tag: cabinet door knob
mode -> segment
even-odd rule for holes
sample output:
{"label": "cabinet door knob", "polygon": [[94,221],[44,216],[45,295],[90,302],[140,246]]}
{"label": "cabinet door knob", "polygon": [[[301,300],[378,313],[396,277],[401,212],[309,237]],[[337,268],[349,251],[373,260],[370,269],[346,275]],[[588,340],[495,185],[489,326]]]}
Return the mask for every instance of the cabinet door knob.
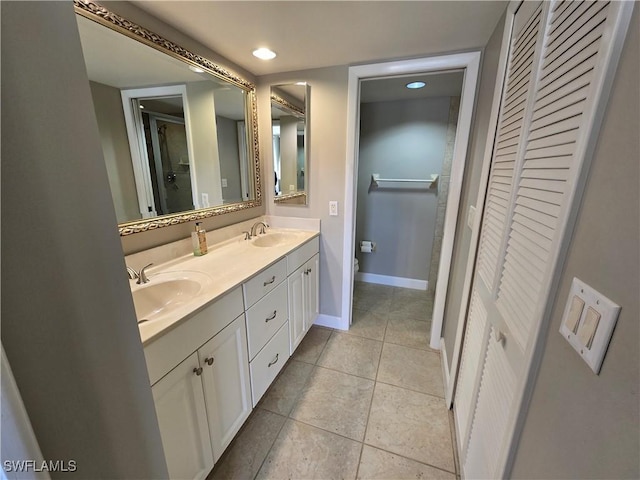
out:
{"label": "cabinet door knob", "polygon": [[197,367],[193,369],[193,372],[198,376],[200,376],[202,374],[203,370],[203,368],[201,367]]}
{"label": "cabinet door knob", "polygon": [[270,367],[278,362],[279,357],[279,353],[277,354],[276,355],[275,359],[268,364],[268,367]]}
{"label": "cabinet door knob", "polygon": [[266,286],[270,284],[274,283],[276,277],[274,276],[272,276],[270,280],[264,282],[263,286]]}
{"label": "cabinet door knob", "polygon": [[277,314],[277,310],[273,310],[275,311],[270,316],[265,319],[266,324],[267,323],[272,320],[276,318]]}
{"label": "cabinet door knob", "polygon": [[207,365],[211,366],[214,362],[215,361],[214,357],[208,357],[204,360]]}

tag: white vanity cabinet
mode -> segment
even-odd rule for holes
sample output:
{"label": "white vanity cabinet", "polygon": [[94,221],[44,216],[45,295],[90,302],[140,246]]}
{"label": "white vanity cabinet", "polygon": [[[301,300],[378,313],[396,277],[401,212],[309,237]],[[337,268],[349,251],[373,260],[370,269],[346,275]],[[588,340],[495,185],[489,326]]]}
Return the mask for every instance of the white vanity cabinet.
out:
{"label": "white vanity cabinet", "polygon": [[319,310],[319,238],[314,238],[287,256],[289,276],[288,283],[289,320],[290,332],[290,354],[292,355],[318,316]]}
{"label": "white vanity cabinet", "polygon": [[249,369],[247,358],[246,330],[244,316],[240,316],[198,350],[198,357],[202,372],[202,380],[207,411],[208,422],[214,458],[216,462],[250,414],[252,410]]}
{"label": "white vanity cabinet", "polygon": [[252,410],[245,323],[241,289],[238,287],[144,348],[158,420],[170,478],[193,479],[204,479],[244,422]]}
{"label": "white vanity cabinet", "polygon": [[231,290],[189,316],[178,320],[174,326],[145,342],[144,350],[159,426],[170,478],[203,479],[207,476],[296,348],[318,315],[319,239],[314,237],[291,252],[273,258],[273,262],[246,280],[239,280]]}
{"label": "white vanity cabinet", "polygon": [[253,406],[256,405],[289,357],[289,336],[287,294],[287,258],[283,258],[259,273],[243,285],[245,299],[249,358],[250,362],[251,385]]}
{"label": "white vanity cabinet", "polygon": [[198,355],[194,353],[151,387],[164,450],[170,478],[191,479],[204,479],[214,466],[214,461],[209,430],[202,382],[195,372],[199,368]]}

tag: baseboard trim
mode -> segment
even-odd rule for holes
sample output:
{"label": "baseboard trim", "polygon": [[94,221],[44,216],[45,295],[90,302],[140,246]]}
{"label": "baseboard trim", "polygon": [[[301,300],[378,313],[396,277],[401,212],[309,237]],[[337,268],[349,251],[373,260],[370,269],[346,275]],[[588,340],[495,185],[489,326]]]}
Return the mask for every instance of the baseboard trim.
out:
{"label": "baseboard trim", "polygon": [[337,329],[344,330],[348,330],[349,326],[344,324],[342,317],[337,317],[324,314],[319,314],[314,323],[315,325]]}
{"label": "baseboard trim", "polygon": [[420,290],[427,290],[429,281],[416,279],[383,275],[363,272],[359,272],[355,274],[355,279],[362,282],[379,284]]}
{"label": "baseboard trim", "polygon": [[443,374],[444,388],[445,392],[448,392],[449,383],[450,379],[449,370],[448,360],[445,341],[443,337],[441,337],[440,344],[441,365],[443,370]]}

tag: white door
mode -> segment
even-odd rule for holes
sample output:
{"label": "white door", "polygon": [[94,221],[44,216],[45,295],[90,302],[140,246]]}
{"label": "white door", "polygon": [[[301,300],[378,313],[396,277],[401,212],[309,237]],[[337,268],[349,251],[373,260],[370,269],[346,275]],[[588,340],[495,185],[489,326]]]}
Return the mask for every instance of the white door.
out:
{"label": "white door", "polygon": [[288,277],[288,292],[289,314],[290,340],[290,354],[292,355],[304,336],[306,330],[304,321],[305,315],[305,296],[304,292],[305,286],[305,276],[304,272],[307,267],[305,264]]}
{"label": "white door", "polygon": [[304,291],[306,299],[305,300],[305,312],[304,329],[306,333],[315,321],[319,313],[319,254],[315,254],[304,266],[305,276],[305,286]]}
{"label": "white door", "polygon": [[152,391],[169,474],[171,479],[204,479],[214,466],[202,385],[197,355],[194,353],[154,385]]}
{"label": "white door", "polygon": [[202,375],[207,412],[209,429],[211,433],[211,443],[213,448],[214,460],[218,460],[247,418],[252,409],[245,321],[243,314],[224,329],[197,351],[203,370]]}
{"label": "white door", "polygon": [[548,311],[562,256],[567,247],[567,234],[586,174],[583,167],[598,135],[594,132],[603,110],[602,93],[613,73],[626,28],[632,5],[619,2],[524,2],[514,16],[508,66],[492,160],[473,286],[454,405],[463,475],[469,478],[503,478],[509,475],[509,461],[518,434],[516,430],[527,388],[532,377],[532,364]]}

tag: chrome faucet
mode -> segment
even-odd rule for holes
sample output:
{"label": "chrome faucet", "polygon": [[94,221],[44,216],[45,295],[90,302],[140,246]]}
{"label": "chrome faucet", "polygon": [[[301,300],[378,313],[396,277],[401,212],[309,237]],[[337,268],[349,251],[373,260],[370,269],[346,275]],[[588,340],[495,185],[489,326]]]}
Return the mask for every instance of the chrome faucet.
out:
{"label": "chrome faucet", "polygon": [[154,264],[150,263],[142,268],[139,272],[138,277],[137,284],[144,284],[149,282],[149,280],[146,274],[146,269]]}
{"label": "chrome faucet", "polygon": [[127,271],[129,280],[133,279],[137,279],[139,278],[139,274],[132,268],[127,266]]}
{"label": "chrome faucet", "polygon": [[146,274],[146,269],[154,264],[152,262],[144,267],[138,272],[132,268],[127,266],[127,271],[129,279],[137,279],[136,284],[144,284],[150,281]]}
{"label": "chrome faucet", "polygon": [[257,235],[256,231],[258,226],[259,228],[260,226],[260,234],[264,234],[266,228],[270,226],[269,225],[261,221],[259,221],[254,224],[251,228],[250,234],[250,238]]}

